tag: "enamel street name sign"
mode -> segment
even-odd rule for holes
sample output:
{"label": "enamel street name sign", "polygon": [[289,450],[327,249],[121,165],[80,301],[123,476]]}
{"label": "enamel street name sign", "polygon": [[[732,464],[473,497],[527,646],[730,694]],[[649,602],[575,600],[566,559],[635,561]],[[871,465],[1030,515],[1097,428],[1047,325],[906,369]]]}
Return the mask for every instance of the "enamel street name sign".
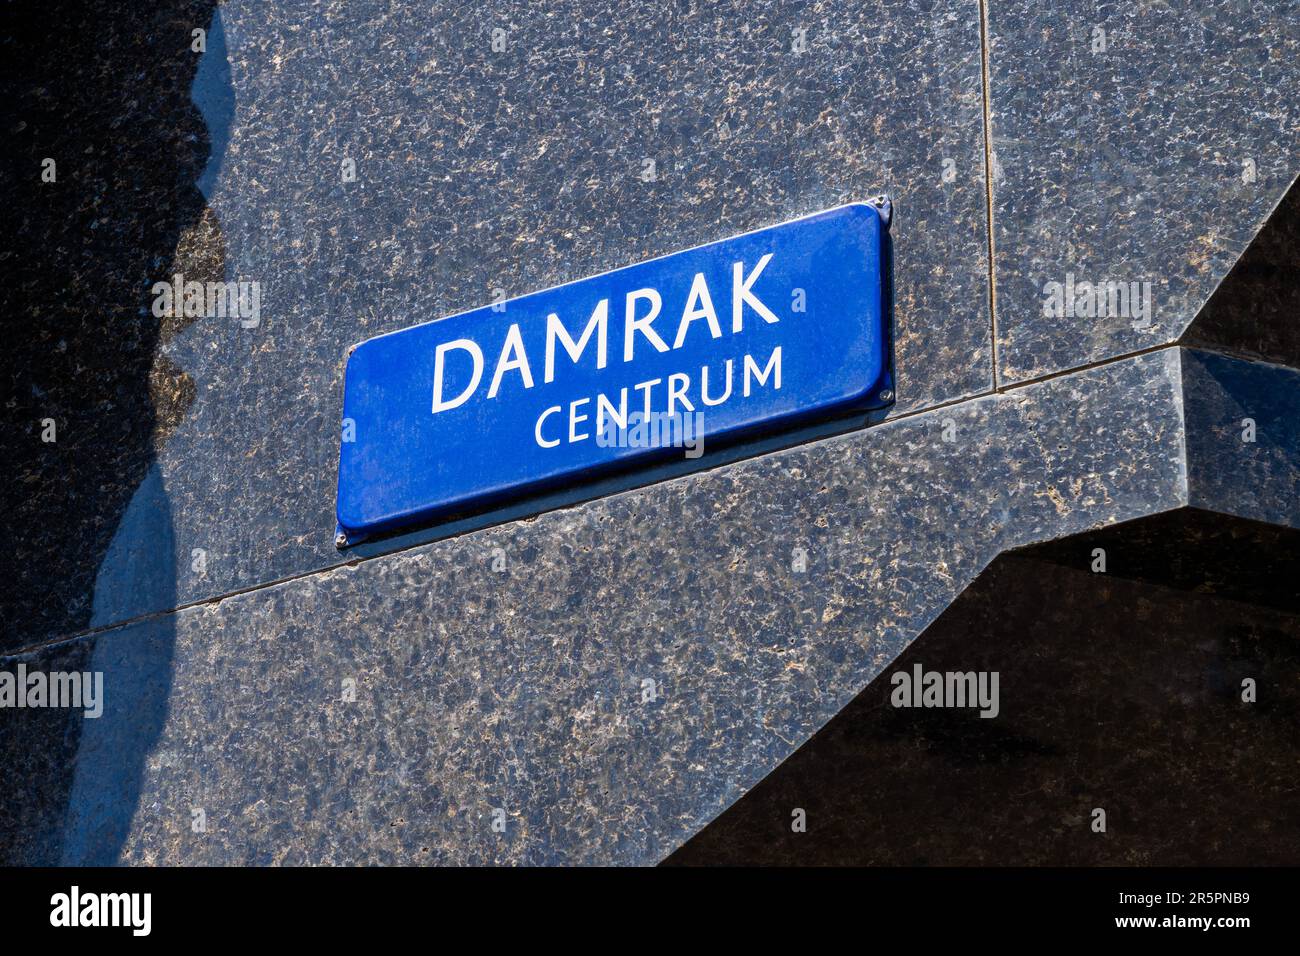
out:
{"label": "enamel street name sign", "polygon": [[696,455],[704,440],[722,442],[815,417],[888,405],[892,398],[886,248],[888,203],[856,203],[367,340],[352,349],[346,367],[337,506],[340,545],[380,532],[478,509],[618,467],[630,467],[664,455],[668,446]]}

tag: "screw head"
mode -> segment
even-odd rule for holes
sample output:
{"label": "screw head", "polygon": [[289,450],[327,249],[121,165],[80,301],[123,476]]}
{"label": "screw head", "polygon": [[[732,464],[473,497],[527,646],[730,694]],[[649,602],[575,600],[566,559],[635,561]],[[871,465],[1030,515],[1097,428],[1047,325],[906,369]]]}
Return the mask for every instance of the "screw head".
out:
{"label": "screw head", "polygon": [[883,223],[886,228],[890,225],[892,218],[892,202],[886,193],[869,198],[867,203],[877,209]]}
{"label": "screw head", "polygon": [[893,399],[894,395],[893,391],[889,389],[884,389],[879,395],[880,400],[885,401],[890,401]]}
{"label": "screw head", "polygon": [[341,549],[347,545],[348,541],[345,533],[340,532],[336,534],[334,542],[336,547]]}

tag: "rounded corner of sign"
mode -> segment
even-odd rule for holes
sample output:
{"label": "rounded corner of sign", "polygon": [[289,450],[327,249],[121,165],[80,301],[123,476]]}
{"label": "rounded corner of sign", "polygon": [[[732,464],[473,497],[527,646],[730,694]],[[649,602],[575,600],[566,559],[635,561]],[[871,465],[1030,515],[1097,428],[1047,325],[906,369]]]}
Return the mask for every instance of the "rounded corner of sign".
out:
{"label": "rounded corner of sign", "polygon": [[341,536],[345,543],[355,543],[367,534],[370,523],[363,516],[348,514],[349,506],[340,490],[340,494],[336,501],[335,515],[336,519],[336,541]]}
{"label": "rounded corner of sign", "polygon": [[344,364],[344,371],[345,381],[352,372],[354,363],[361,352],[375,340],[373,339],[368,339],[353,344],[349,346],[346,352]]}
{"label": "rounded corner of sign", "polygon": [[845,208],[864,216],[869,215],[880,227],[884,231],[888,230],[892,219],[892,203],[890,197],[884,193],[867,199],[853,201],[847,204]]}
{"label": "rounded corner of sign", "polygon": [[851,397],[847,404],[851,409],[869,411],[887,408],[896,403],[892,370],[886,365],[882,365],[880,371],[871,379],[870,384]]}

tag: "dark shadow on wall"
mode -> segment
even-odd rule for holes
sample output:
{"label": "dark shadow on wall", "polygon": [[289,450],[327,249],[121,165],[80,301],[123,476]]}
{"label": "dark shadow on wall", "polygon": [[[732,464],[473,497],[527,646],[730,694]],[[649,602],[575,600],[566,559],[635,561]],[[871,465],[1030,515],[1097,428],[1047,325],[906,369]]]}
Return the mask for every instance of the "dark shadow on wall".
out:
{"label": "dark shadow on wall", "polygon": [[141,772],[166,715],[174,637],[170,618],[152,622],[139,634],[111,633],[51,645],[50,641],[94,626],[111,615],[123,589],[149,590],[151,606],[174,607],[176,561],[170,506],[156,454],[183,419],[196,393],[192,380],[161,353],[186,320],[154,316],[152,285],[179,272],[199,281],[224,278],[224,242],[198,184],[228,132],[211,133],[191,96],[202,56],[192,48],[194,29],[203,28],[226,56],[214,0],[139,4],[96,2],[6,5],[0,30],[8,111],[5,156],[10,168],[0,192],[15,242],[4,254],[3,314],[11,325],[5,366],[6,418],[3,453],[15,474],[4,491],[13,544],[1,552],[5,627],[0,646],[0,670],[103,671],[104,716],[86,720],[79,709],[0,710],[0,863],[115,863],[136,809]]}
{"label": "dark shadow on wall", "polygon": [[1184,333],[1180,344],[1300,367],[1300,253],[1300,179],[1295,180],[1272,214]]}
{"label": "dark shadow on wall", "polygon": [[[664,862],[670,865],[1224,865],[1295,864],[1300,850],[1300,532],[1185,508],[1002,556],[878,679],[778,769]],[[892,675],[913,673],[918,664],[926,671],[999,672],[998,716],[984,719],[973,709],[894,707]],[[1255,681],[1256,702],[1243,702],[1243,679]],[[806,833],[792,830],[795,809],[806,813]],[[1096,808],[1106,812],[1106,832],[1092,830]],[[1106,572],[1093,572],[1097,548],[1105,552]]]}

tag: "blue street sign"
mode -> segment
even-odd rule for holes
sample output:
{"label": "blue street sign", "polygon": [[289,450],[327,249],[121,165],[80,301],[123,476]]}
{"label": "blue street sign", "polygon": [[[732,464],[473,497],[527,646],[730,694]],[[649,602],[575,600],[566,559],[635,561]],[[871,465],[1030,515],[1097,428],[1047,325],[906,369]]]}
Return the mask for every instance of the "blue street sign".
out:
{"label": "blue street sign", "polygon": [[697,457],[706,446],[816,417],[885,406],[892,400],[887,269],[888,203],[856,203],[370,339],[354,347],[347,361],[337,504],[340,545],[409,524],[464,513],[619,467],[632,467],[669,454]]}

